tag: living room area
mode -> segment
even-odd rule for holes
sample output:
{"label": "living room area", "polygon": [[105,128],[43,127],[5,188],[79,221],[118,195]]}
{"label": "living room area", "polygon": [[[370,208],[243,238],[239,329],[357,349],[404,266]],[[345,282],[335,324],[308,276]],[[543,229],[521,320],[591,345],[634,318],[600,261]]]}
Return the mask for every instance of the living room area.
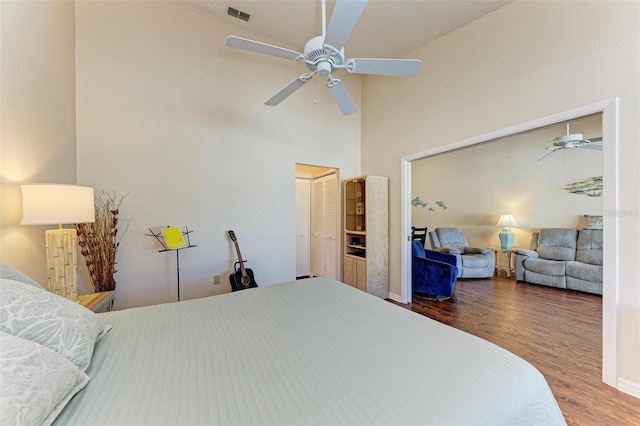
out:
{"label": "living room area", "polygon": [[[544,128],[433,156],[412,162],[411,175],[411,226],[426,227],[431,231],[441,227],[457,227],[464,233],[470,245],[474,247],[501,248],[499,234],[502,228],[498,223],[503,214],[511,215],[515,221],[510,228],[514,235],[512,248],[530,248],[532,233],[543,228],[569,228],[580,229],[588,225],[585,216],[602,216],[604,210],[603,197],[603,151],[606,147],[606,141],[594,141],[602,136],[602,114],[595,114]],[[568,130],[571,134],[582,134],[585,140],[595,140],[588,144],[589,148],[563,148],[553,144],[553,140],[566,135]]]}

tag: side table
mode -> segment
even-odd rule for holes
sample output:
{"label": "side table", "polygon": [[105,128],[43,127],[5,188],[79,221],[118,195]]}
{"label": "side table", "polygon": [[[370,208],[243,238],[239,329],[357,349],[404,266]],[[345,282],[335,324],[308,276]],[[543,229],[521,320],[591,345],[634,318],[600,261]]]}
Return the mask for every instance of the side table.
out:
{"label": "side table", "polygon": [[[513,256],[516,248],[509,249],[495,248],[489,248],[494,252],[495,262],[495,272],[501,271],[505,272],[507,277],[511,278],[512,273],[515,273],[513,262]],[[507,264],[503,265],[499,264],[498,259],[498,253],[505,253],[507,258]]]}
{"label": "side table", "polygon": [[113,303],[115,299],[115,291],[105,291],[107,292],[102,292],[82,295],[78,295],[77,299],[78,303],[94,312],[98,313],[111,311],[113,307]]}

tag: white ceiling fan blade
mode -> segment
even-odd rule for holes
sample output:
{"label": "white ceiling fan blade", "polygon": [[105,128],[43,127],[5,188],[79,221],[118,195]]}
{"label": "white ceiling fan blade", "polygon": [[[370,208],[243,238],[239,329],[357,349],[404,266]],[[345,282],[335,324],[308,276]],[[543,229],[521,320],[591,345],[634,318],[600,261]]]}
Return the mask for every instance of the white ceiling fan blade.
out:
{"label": "white ceiling fan blade", "polygon": [[357,109],[346,88],[340,79],[334,78],[333,77],[328,80],[328,87],[331,93],[343,114],[344,115],[348,115],[354,113]]}
{"label": "white ceiling fan blade", "polygon": [[276,106],[293,93],[309,81],[311,78],[306,75],[302,75],[294,80],[288,85],[267,101],[266,100],[265,105]]}
{"label": "white ceiling fan blade", "polygon": [[602,151],[603,149],[602,145],[588,144],[583,144],[585,145],[580,145],[579,148],[586,148],[586,149]]}
{"label": "white ceiling fan blade", "polygon": [[600,142],[604,139],[601,137],[597,137],[593,138],[587,138],[586,140],[590,141],[592,143]]}
{"label": "white ceiling fan blade", "polygon": [[335,6],[333,12],[327,31],[324,43],[329,45],[339,51],[343,48],[345,43],[367,5],[368,0],[336,0]]}
{"label": "white ceiling fan blade", "polygon": [[257,53],[278,57],[291,60],[295,60],[302,53],[296,52],[291,50],[268,44],[256,41],[235,36],[228,36],[226,40],[226,46],[228,47],[245,50]]}
{"label": "white ceiling fan blade", "polygon": [[557,149],[553,149],[549,152],[537,160],[538,161],[543,161],[549,158],[554,154],[561,150],[561,148],[555,148]]}
{"label": "white ceiling fan blade", "polygon": [[345,68],[348,72],[358,74],[369,74],[404,77],[411,77],[415,76],[421,64],[421,60],[409,59],[388,59],[366,58],[354,58],[348,60]]}

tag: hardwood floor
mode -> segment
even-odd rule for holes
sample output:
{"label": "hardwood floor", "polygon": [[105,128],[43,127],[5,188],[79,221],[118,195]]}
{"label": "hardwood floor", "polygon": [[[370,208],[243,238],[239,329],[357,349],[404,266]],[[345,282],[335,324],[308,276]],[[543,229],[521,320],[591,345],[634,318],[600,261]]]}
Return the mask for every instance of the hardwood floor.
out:
{"label": "hardwood floor", "polygon": [[441,302],[437,302],[415,297],[412,303],[406,305],[393,303],[497,344],[528,361],[542,372],[550,386],[569,425],[640,425],[640,400],[606,385],[601,381],[602,323],[602,300],[599,296],[524,283],[502,277],[486,280],[458,280],[452,299]]}

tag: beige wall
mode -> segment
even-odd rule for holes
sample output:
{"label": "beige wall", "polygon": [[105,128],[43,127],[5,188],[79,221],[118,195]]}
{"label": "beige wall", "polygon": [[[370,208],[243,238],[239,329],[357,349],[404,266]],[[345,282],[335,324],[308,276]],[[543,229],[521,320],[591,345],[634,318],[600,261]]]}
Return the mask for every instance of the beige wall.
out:
{"label": "beige wall", "polygon": [[66,1],[45,2],[1,1],[0,5],[1,23],[1,95],[0,133],[1,206],[0,260],[25,272],[41,283],[46,284],[46,262],[44,252],[44,233],[50,226],[18,226],[21,214],[19,184],[40,182],[59,183],[76,183],[75,120],[75,3]]}
{"label": "beige wall", "polygon": [[[566,133],[565,124],[550,127],[426,158],[412,162],[411,199],[418,197],[429,204],[424,208],[420,205],[411,207],[412,225],[420,227],[428,226],[429,230],[450,226],[459,227],[465,234],[471,246],[480,247],[500,247],[498,234],[502,228],[496,226],[501,214],[512,214],[520,226],[512,229],[515,236],[514,247],[528,248],[532,231],[545,227],[583,227],[583,214],[603,215],[603,197],[594,197],[569,193],[564,185],[603,175],[603,152],[586,149],[576,149],[559,151],[542,161],[537,161],[549,152],[546,148],[552,145],[551,140]],[[598,114],[571,122],[570,133],[582,133],[587,137],[597,137],[602,135],[602,115]],[[444,201],[447,209],[443,209],[434,203],[439,200]]]}
{"label": "beige wall", "polygon": [[[620,278],[617,312],[618,326],[618,377],[640,390],[640,271],[637,265],[640,254],[640,195],[636,185],[640,180],[640,107],[639,56],[640,47],[639,2],[560,2],[516,1],[441,38],[410,55],[422,59],[423,64],[416,78],[408,81],[367,77],[363,80],[362,172],[390,176],[390,230],[392,237],[390,247],[391,293],[401,293],[401,246],[402,240],[400,187],[401,158],[431,149],[609,99],[619,97],[619,157],[616,169],[619,176],[619,205],[604,214],[618,216],[620,229],[618,269]],[[587,31],[575,31],[576,24]]]}
{"label": "beige wall", "polygon": [[[226,35],[255,36],[237,31],[222,21],[194,12],[174,2],[79,2],[77,6],[78,182],[102,189],[111,189],[128,194],[120,217],[129,217],[138,209],[118,253],[117,308],[152,304],[176,300],[175,254],[158,253],[158,243],[145,235],[150,227],[169,225],[193,228],[192,241],[197,247],[180,252],[181,297],[185,299],[230,291],[228,276],[237,257],[225,231],[235,230],[247,266],[252,268],[259,286],[295,279],[295,163],[311,164],[339,168],[342,178],[357,175],[360,163],[360,113],[343,117],[320,78],[311,82],[275,108],[262,104],[299,74],[304,66],[287,61],[225,48]],[[360,101],[360,78],[346,78],[346,84],[357,105]],[[222,275],[222,285],[212,286],[213,275]]]}

